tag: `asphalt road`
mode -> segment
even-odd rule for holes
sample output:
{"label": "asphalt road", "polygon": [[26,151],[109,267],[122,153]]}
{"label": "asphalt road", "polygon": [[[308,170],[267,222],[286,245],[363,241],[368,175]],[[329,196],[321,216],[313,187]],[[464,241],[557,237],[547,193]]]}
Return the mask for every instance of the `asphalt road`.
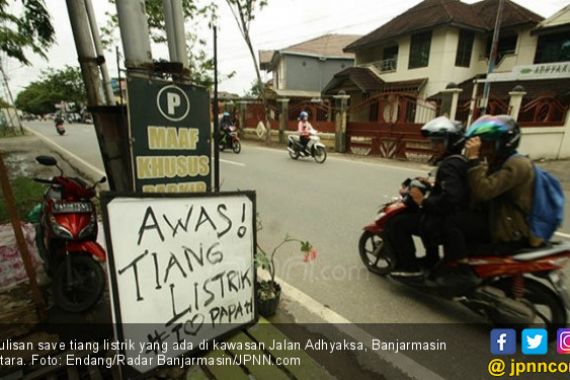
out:
{"label": "asphalt road", "polygon": [[[425,175],[429,167],[404,163],[355,158],[332,154],[323,165],[316,164],[312,159],[291,160],[285,149],[271,149],[245,143],[239,155],[229,152],[221,153],[221,176],[222,190],[257,190],[258,211],[263,223],[258,239],[263,246],[272,249],[287,234],[302,240],[309,240],[318,249],[318,258],[313,262],[304,264],[302,255],[294,244],[284,247],[278,254],[278,276],[349,321],[359,323],[474,323],[483,321],[461,306],[413,291],[371,274],[365,269],[358,256],[357,243],[363,226],[373,221],[379,206],[396,194],[402,180],[410,176]],[[30,122],[28,126],[98,168],[103,168],[92,125],[67,125],[67,135],[58,137],[52,123]],[[465,327],[465,336],[482,356],[488,353],[488,330]],[[432,360],[418,360],[430,367]],[[563,232],[569,233],[570,229],[567,225]]]}

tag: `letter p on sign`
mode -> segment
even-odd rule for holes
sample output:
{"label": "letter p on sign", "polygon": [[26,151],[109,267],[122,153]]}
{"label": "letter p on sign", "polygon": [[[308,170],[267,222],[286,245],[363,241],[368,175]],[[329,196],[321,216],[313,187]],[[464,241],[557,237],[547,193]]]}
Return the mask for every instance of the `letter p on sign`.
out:
{"label": "letter p on sign", "polygon": [[156,100],[158,109],[162,116],[167,119],[175,122],[183,120],[188,115],[190,108],[190,103],[187,94],[179,87],[175,85],[168,85],[159,90]]}
{"label": "letter p on sign", "polygon": [[175,116],[175,108],[179,107],[181,104],[181,98],[179,94],[171,92],[167,92],[167,113],[172,116]]}

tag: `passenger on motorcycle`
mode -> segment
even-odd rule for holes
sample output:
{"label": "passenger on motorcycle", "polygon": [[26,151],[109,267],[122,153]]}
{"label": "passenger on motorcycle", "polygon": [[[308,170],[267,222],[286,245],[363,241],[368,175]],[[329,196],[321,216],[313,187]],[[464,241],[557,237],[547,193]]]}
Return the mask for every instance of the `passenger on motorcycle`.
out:
{"label": "passenger on motorcycle", "polygon": [[517,122],[511,116],[505,115],[497,116],[484,116],[475,121],[467,131],[466,155],[469,160],[468,180],[471,191],[471,197],[474,202],[486,202],[489,212],[487,223],[488,232],[494,243],[509,243],[510,247],[536,246],[541,243],[531,236],[530,229],[527,218],[531,211],[533,192],[534,171],[532,162],[527,157],[517,154],[517,148],[520,142],[521,132]]}
{"label": "passenger on motorcycle", "polygon": [[428,197],[417,187],[412,186],[409,193],[416,207],[409,207],[407,211],[391,220],[386,227],[388,243],[397,251],[398,260],[400,264],[396,270],[410,274],[420,274],[415,247],[412,235],[421,236],[426,250],[425,266],[431,267],[439,260],[437,245],[443,242],[445,254],[451,256],[457,253],[453,245],[457,238],[455,229],[444,229],[447,218],[468,206],[468,190],[466,176],[468,166],[467,161],[461,154],[465,139],[463,129],[460,123],[454,122],[445,117],[438,117],[422,127],[422,134],[430,139],[435,152],[434,161],[438,167],[434,182]]}
{"label": "passenger on motorcycle", "polygon": [[308,120],[308,112],[302,111],[299,115],[298,131],[301,145],[303,146],[303,150],[305,150],[308,143],[310,139],[311,132],[315,131],[314,129]]}

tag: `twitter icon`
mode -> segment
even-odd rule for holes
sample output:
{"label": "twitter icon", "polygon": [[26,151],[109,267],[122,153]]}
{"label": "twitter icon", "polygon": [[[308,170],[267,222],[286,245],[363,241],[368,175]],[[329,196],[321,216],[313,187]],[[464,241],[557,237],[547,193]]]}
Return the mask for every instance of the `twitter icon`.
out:
{"label": "twitter icon", "polygon": [[522,353],[528,355],[543,355],[547,353],[548,347],[548,334],[546,330],[537,328],[535,329],[524,329],[522,332],[522,337],[521,341],[522,345]]}

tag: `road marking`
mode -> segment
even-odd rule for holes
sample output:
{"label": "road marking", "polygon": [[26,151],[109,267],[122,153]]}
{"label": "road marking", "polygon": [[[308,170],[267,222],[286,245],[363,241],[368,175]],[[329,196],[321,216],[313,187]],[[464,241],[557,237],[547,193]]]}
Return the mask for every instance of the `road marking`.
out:
{"label": "road marking", "polygon": [[28,127],[23,128],[35,135],[37,137],[41,139],[48,144],[72,158],[72,159],[77,161],[88,168],[90,170],[98,174],[98,175],[105,176],[106,174],[105,172],[87,162],[73,153],[56,143],[46,136],[40,133],[35,131]]}
{"label": "road marking", "polygon": [[[327,323],[334,324],[337,328],[357,341],[363,343],[370,348],[370,343],[375,337],[371,335],[357,325],[319,302],[307,294],[280,278],[276,276],[275,281],[280,284],[283,294],[292,300],[299,303],[310,312],[318,316]],[[372,352],[383,360],[389,363],[400,371],[414,379],[439,380],[443,380],[443,378],[434,372],[400,352],[398,354],[387,351],[378,350]]]}
{"label": "road marking", "polygon": [[234,165],[244,167],[247,165],[245,163],[237,162],[223,159],[219,159],[219,161],[225,163]]}
{"label": "road marking", "polygon": [[[332,157],[328,156],[327,160],[332,160],[345,162],[360,165],[364,165],[373,166],[379,168],[385,168],[389,169],[402,170],[417,173],[425,173],[425,171],[429,171],[434,168],[423,165],[416,169],[405,167],[396,166],[383,163],[365,162],[357,161],[344,158]],[[261,147],[257,146],[247,146],[250,148],[267,151],[280,154],[287,151],[274,148]]]}

